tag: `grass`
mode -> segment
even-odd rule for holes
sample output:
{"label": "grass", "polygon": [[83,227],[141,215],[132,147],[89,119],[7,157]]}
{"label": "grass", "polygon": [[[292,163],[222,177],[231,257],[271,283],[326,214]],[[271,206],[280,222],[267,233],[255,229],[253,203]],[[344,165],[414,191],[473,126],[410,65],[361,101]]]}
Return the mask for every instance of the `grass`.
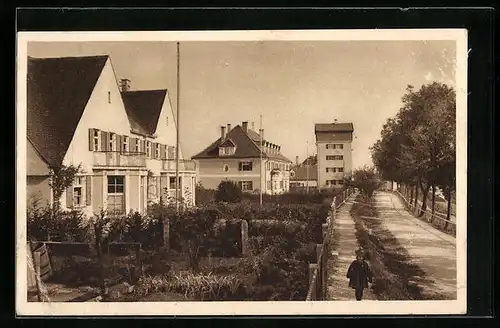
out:
{"label": "grass", "polygon": [[[355,221],[356,233],[356,237],[359,243],[364,249],[368,250],[367,258],[370,262],[372,266],[374,274],[374,281],[373,290],[379,300],[418,300],[422,299],[421,289],[415,284],[410,281],[424,277],[425,274],[421,268],[416,265],[410,263],[410,257],[405,248],[401,246],[395,237],[381,222],[378,218],[378,214],[373,199],[366,199],[358,195],[356,201],[362,204],[355,203],[351,210],[351,215]],[[367,230],[371,228],[372,234]]]}

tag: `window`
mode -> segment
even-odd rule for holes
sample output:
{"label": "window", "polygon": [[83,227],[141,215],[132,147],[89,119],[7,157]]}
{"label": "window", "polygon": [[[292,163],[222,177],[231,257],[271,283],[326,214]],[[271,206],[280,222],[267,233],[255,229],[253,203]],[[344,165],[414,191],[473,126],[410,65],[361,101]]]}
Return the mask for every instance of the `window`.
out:
{"label": "window", "polygon": [[129,148],[129,137],[127,136],[123,136],[123,143],[122,148],[123,146],[122,151],[124,152],[128,152]]}
{"label": "window", "polygon": [[326,160],[343,160],[343,155],[327,155],[326,158]]}
{"label": "window", "polygon": [[151,143],[150,141],[146,141],[146,153],[148,157],[151,157]]}
{"label": "window", "polygon": [[[176,189],[176,181],[175,177],[170,177],[169,180],[169,189]],[[181,178],[181,177],[179,177],[178,181],[180,186]]]}
{"label": "window", "polygon": [[111,92],[108,91],[108,103],[111,103]]}
{"label": "window", "polygon": [[239,186],[242,191],[249,191],[253,190],[253,185],[252,181],[239,181]]}
{"label": "window", "polygon": [[326,144],[326,149],[343,149],[343,144]]}
{"label": "window", "polygon": [[84,182],[85,182],[83,177],[75,177],[73,184],[73,205],[76,206],[80,206],[84,205],[83,192],[84,186]]}
{"label": "window", "polygon": [[271,181],[267,181],[267,189],[271,190],[270,189],[272,188]]}
{"label": "window", "polygon": [[327,167],[326,170],[327,173],[332,173],[336,172],[336,168],[331,167]]}
{"label": "window", "polygon": [[99,135],[99,131],[94,129],[93,134],[93,149],[94,151],[98,151],[99,150],[100,140]]}
{"label": "window", "polygon": [[280,188],[283,189],[284,185],[283,180],[281,180],[280,183]]}
{"label": "window", "polygon": [[234,155],[235,151],[235,147],[220,147],[219,150],[219,156],[227,156]]}
{"label": "window", "polygon": [[224,164],[223,167],[224,172],[228,172],[229,170],[229,165],[228,164]]}
{"label": "window", "polygon": [[343,185],[343,180],[338,180],[338,182],[336,182],[340,185]]}
{"label": "window", "polygon": [[266,170],[269,171],[270,169],[270,162],[266,162]]}
{"label": "window", "polygon": [[326,185],[329,186],[336,185],[336,180],[326,180]]}
{"label": "window", "polygon": [[108,176],[108,185],[107,192],[108,190],[107,207],[108,211],[112,213],[118,214],[122,214],[125,212],[124,181],[124,176]]}
{"label": "window", "polygon": [[252,171],[252,162],[250,161],[246,161],[248,162],[240,162],[239,165],[239,170],[242,171]]}
{"label": "window", "polygon": [[166,116],[166,123],[167,127],[169,123],[169,118],[170,117]]}
{"label": "window", "polygon": [[112,151],[116,151],[116,135],[114,133],[110,133],[109,136],[109,150]]}
{"label": "window", "polygon": [[137,139],[134,140],[136,140],[135,149],[136,153],[140,153],[141,151],[140,147],[141,143],[141,140]]}
{"label": "window", "polygon": [[338,168],[337,169],[338,172],[342,172],[345,170],[341,167],[340,167]]}
{"label": "window", "polygon": [[155,145],[155,150],[156,158],[160,158],[160,147],[161,145],[157,143]]}

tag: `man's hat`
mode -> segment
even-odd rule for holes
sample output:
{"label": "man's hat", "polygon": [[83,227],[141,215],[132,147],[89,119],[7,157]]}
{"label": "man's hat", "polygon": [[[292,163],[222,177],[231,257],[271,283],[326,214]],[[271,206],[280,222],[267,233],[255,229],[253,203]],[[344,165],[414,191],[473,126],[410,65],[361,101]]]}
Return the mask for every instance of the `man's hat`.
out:
{"label": "man's hat", "polygon": [[355,251],[357,257],[358,256],[364,256],[365,254],[364,250],[361,248],[359,248]]}

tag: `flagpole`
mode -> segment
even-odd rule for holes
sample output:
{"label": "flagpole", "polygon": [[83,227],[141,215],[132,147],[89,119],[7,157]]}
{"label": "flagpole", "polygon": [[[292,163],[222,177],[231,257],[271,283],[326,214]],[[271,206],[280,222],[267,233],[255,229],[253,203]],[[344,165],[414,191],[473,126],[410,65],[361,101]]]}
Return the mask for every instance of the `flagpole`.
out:
{"label": "flagpole", "polygon": [[176,185],[175,183],[176,189],[176,210],[179,211],[179,140],[180,118],[179,104],[180,102],[180,46],[178,41],[177,43],[177,82],[176,105],[176,114],[177,118],[176,120],[177,124],[176,129],[176,155],[175,153],[176,159]]}
{"label": "flagpole", "polygon": [[260,181],[261,185],[259,189],[260,189],[260,206],[262,206],[263,202],[263,192],[262,190],[264,186],[261,184],[263,184],[262,179],[262,172],[264,168],[263,166],[262,157],[262,141],[263,143],[262,136],[262,115],[260,115],[260,126],[259,130],[260,138]]}

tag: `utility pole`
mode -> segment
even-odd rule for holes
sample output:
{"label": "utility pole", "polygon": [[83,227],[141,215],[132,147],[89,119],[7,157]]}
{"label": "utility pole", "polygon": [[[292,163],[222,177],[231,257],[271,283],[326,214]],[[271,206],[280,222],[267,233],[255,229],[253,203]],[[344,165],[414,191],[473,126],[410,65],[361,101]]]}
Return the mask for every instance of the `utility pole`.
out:
{"label": "utility pole", "polygon": [[263,146],[262,129],[262,115],[260,115],[260,126],[259,130],[260,138],[260,181],[261,185],[259,189],[260,189],[260,205],[262,208],[263,200],[263,192],[262,190],[265,185],[265,180],[263,185],[262,178],[262,172],[264,168],[263,165],[262,158],[263,160],[262,151]]}
{"label": "utility pole", "polygon": [[180,119],[180,112],[179,108],[180,102],[180,45],[177,41],[177,83],[176,106],[176,111],[177,115],[176,123],[177,121],[176,132],[176,185],[175,183],[176,189],[176,199],[175,197],[176,205],[176,211],[179,212],[179,141]]}
{"label": "utility pole", "polygon": [[306,193],[310,192],[309,191],[309,164],[308,141],[306,141]]}

